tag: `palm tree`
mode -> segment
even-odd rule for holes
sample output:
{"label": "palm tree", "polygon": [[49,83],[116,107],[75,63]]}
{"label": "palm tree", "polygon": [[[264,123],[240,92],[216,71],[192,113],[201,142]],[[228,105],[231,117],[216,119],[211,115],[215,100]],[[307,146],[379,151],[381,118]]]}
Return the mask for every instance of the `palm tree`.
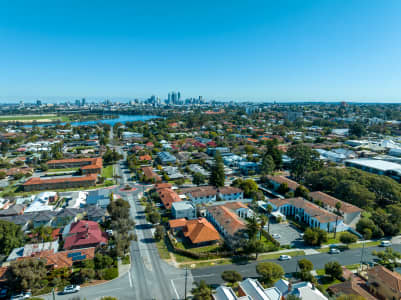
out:
{"label": "palm tree", "polygon": [[261,214],[260,216],[259,214],[260,230],[260,241],[262,237],[262,231],[267,223],[269,222],[269,217],[267,215],[263,214]]}
{"label": "palm tree", "polygon": [[255,238],[260,229],[260,225],[256,217],[257,216],[251,216],[253,217],[249,218],[246,226],[246,231],[248,234],[249,239],[251,239]]}
{"label": "palm tree", "polygon": [[268,233],[270,233],[270,215],[273,209],[273,208],[269,203],[266,208],[267,213],[268,225]]}

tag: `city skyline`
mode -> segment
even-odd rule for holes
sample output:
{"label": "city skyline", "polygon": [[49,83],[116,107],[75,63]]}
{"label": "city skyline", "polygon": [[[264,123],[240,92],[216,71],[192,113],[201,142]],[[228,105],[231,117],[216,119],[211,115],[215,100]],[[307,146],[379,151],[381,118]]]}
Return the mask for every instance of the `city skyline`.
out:
{"label": "city skyline", "polygon": [[2,70],[0,77],[0,102],[10,102],[61,99],[87,98],[89,102],[93,99],[145,99],[152,95],[163,97],[173,90],[181,90],[184,98],[202,96],[220,101],[295,102],[401,102],[401,31],[401,2],[392,0],[383,5],[376,1],[312,1],[292,2],[256,1],[245,4],[241,1],[189,3],[184,1],[169,3],[158,1],[151,4],[121,1],[117,3],[98,1],[96,5],[74,1],[63,4],[44,0],[40,7],[29,1],[3,3],[0,12],[0,63]]}

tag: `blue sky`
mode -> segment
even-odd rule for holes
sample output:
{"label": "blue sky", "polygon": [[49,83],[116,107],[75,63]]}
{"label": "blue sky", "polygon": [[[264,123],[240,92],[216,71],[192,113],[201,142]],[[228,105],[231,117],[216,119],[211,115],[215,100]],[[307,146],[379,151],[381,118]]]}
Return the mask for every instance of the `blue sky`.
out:
{"label": "blue sky", "polygon": [[0,0],[0,99],[4,101],[25,100],[55,96],[66,97],[137,97],[142,98],[155,94],[164,98],[170,90],[180,90],[184,97],[202,95],[208,98],[226,100],[303,101],[374,101],[401,102],[401,0],[336,0],[314,1],[304,0],[256,1],[250,0],[156,1],[102,1],[72,0],[46,1]]}

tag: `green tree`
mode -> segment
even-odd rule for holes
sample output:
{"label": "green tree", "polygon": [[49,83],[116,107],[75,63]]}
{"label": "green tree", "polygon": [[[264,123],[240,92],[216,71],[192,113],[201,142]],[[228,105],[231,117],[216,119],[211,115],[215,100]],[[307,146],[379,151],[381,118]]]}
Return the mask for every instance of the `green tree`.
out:
{"label": "green tree", "polygon": [[325,264],[324,268],[325,272],[326,275],[330,276],[333,280],[336,279],[341,279],[343,272],[341,264],[335,261],[333,261]]}
{"label": "green tree", "polygon": [[307,197],[308,199],[309,191],[305,186],[301,185],[299,185],[296,189],[294,195],[296,197],[302,197],[306,199]]}
{"label": "green tree", "polygon": [[97,253],[95,256],[94,261],[95,265],[95,269],[100,270],[98,269],[103,269],[109,267],[113,264],[113,260],[110,256],[103,254]]}
{"label": "green tree", "polygon": [[302,259],[298,261],[298,265],[301,271],[307,271],[309,272],[313,270],[313,266],[314,267],[312,262],[306,259]]}
{"label": "green tree", "polygon": [[354,243],[358,240],[357,236],[349,232],[342,232],[340,236],[340,241],[343,243],[348,245],[349,244]]}
{"label": "green tree", "polygon": [[242,278],[241,274],[236,271],[232,270],[227,270],[222,273],[221,276],[223,280],[232,284],[234,284],[234,283],[242,280]]}
{"label": "green tree", "polygon": [[221,155],[219,151],[216,151],[216,153],[214,157],[214,163],[211,169],[209,181],[209,184],[216,187],[220,187],[224,186],[225,181],[225,177],[223,161]]}
{"label": "green tree", "polygon": [[18,260],[11,263],[9,269],[9,273],[7,274],[9,277],[9,283],[13,286],[12,290],[19,292],[23,290],[31,289],[33,292],[45,286],[42,285],[43,281],[42,280],[46,278],[47,272],[46,265],[46,261],[42,259],[29,258],[29,259]]}
{"label": "green tree", "polygon": [[359,138],[366,134],[366,130],[364,125],[359,122],[355,122],[350,125],[349,131],[349,135],[353,135],[359,137]]}
{"label": "green tree", "polygon": [[284,272],[283,268],[279,265],[275,263],[269,262],[264,262],[257,264],[256,269],[257,273],[262,277],[262,281],[267,285],[271,285],[275,282],[283,277],[284,273]]}
{"label": "green tree", "polygon": [[154,211],[149,214],[148,213],[148,217],[149,223],[150,221],[153,225],[154,224],[160,223],[161,218],[160,214],[156,211]]}
{"label": "green tree", "polygon": [[279,184],[281,185],[277,188],[277,192],[282,195],[286,195],[290,190],[287,183],[283,182],[285,183]]}
{"label": "green tree", "polygon": [[164,227],[162,225],[158,225],[157,227],[156,225],[156,228],[154,236],[155,240],[158,241],[162,240],[164,236],[164,231],[165,233]]}
{"label": "green tree", "polygon": [[266,250],[266,246],[265,245],[261,240],[254,238],[253,239],[247,240],[245,245],[244,246],[244,251],[248,254],[255,254],[255,259],[257,260],[259,254],[264,252]]}
{"label": "green tree", "polygon": [[211,288],[208,286],[204,280],[201,280],[199,283],[195,282],[196,287],[192,289],[192,293],[193,297],[194,300],[211,300],[213,299],[212,292]]}
{"label": "green tree", "polygon": [[202,174],[198,172],[193,175],[193,184],[198,185],[198,186],[205,183],[206,181],[206,177]]}
{"label": "green tree", "polygon": [[378,251],[380,252],[374,251],[372,253],[373,255],[378,257],[379,259],[379,264],[380,264],[391,270],[393,270],[401,264],[397,262],[399,261],[397,260],[401,259],[401,253],[399,252],[394,251],[390,246],[383,251]]}
{"label": "green tree", "polygon": [[[260,215],[259,216],[259,223],[260,225],[259,230],[260,228],[259,238],[261,241],[262,237],[262,231],[263,231],[266,224],[269,223],[269,216],[267,215],[262,214]],[[268,207],[271,207],[269,204]]]}
{"label": "green tree", "polygon": [[272,141],[268,141],[266,145],[266,151],[264,156],[271,156],[274,162],[274,165],[275,169],[280,169],[282,166],[282,153],[277,147],[277,141],[276,139]]}
{"label": "green tree", "polygon": [[264,155],[262,159],[262,162],[260,167],[262,175],[267,175],[272,174],[275,169],[275,164],[273,159],[271,155]]}
{"label": "green tree", "polygon": [[319,246],[323,243],[327,242],[328,238],[327,236],[327,232],[319,228],[313,228],[313,229],[308,227],[305,231],[304,234],[303,238],[305,243],[312,246]]}
{"label": "green tree", "polygon": [[286,300],[301,300],[303,299],[295,295],[289,294],[291,295],[287,295],[286,298]]}
{"label": "green tree", "polygon": [[322,168],[322,163],[319,158],[320,156],[318,152],[312,149],[307,146],[300,144],[289,147],[287,154],[292,160],[290,164],[290,170],[291,174],[297,181],[301,181],[305,176],[306,172],[316,171]]}
{"label": "green tree", "polygon": [[4,255],[9,255],[11,251],[15,248],[21,247],[24,244],[25,238],[20,226],[10,222],[2,220],[0,220],[0,253]]}
{"label": "green tree", "polygon": [[256,239],[257,234],[260,232],[260,225],[256,216],[253,216],[247,220],[246,229],[246,231],[250,240],[255,239]]}

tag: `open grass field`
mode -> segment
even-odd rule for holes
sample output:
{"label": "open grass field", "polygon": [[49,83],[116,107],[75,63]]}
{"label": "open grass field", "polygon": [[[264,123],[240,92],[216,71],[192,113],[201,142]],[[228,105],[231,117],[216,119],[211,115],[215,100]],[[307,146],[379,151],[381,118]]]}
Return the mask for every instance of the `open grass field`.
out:
{"label": "open grass field", "polygon": [[112,178],[113,176],[113,165],[110,165],[103,167],[102,172],[102,177],[107,178]]}
{"label": "open grass field", "polygon": [[63,121],[67,118],[65,117],[58,116],[55,114],[48,114],[44,115],[6,115],[0,116],[0,122],[14,122],[19,121],[17,122],[31,123],[37,121],[43,122],[47,122],[58,121],[58,120]]}

